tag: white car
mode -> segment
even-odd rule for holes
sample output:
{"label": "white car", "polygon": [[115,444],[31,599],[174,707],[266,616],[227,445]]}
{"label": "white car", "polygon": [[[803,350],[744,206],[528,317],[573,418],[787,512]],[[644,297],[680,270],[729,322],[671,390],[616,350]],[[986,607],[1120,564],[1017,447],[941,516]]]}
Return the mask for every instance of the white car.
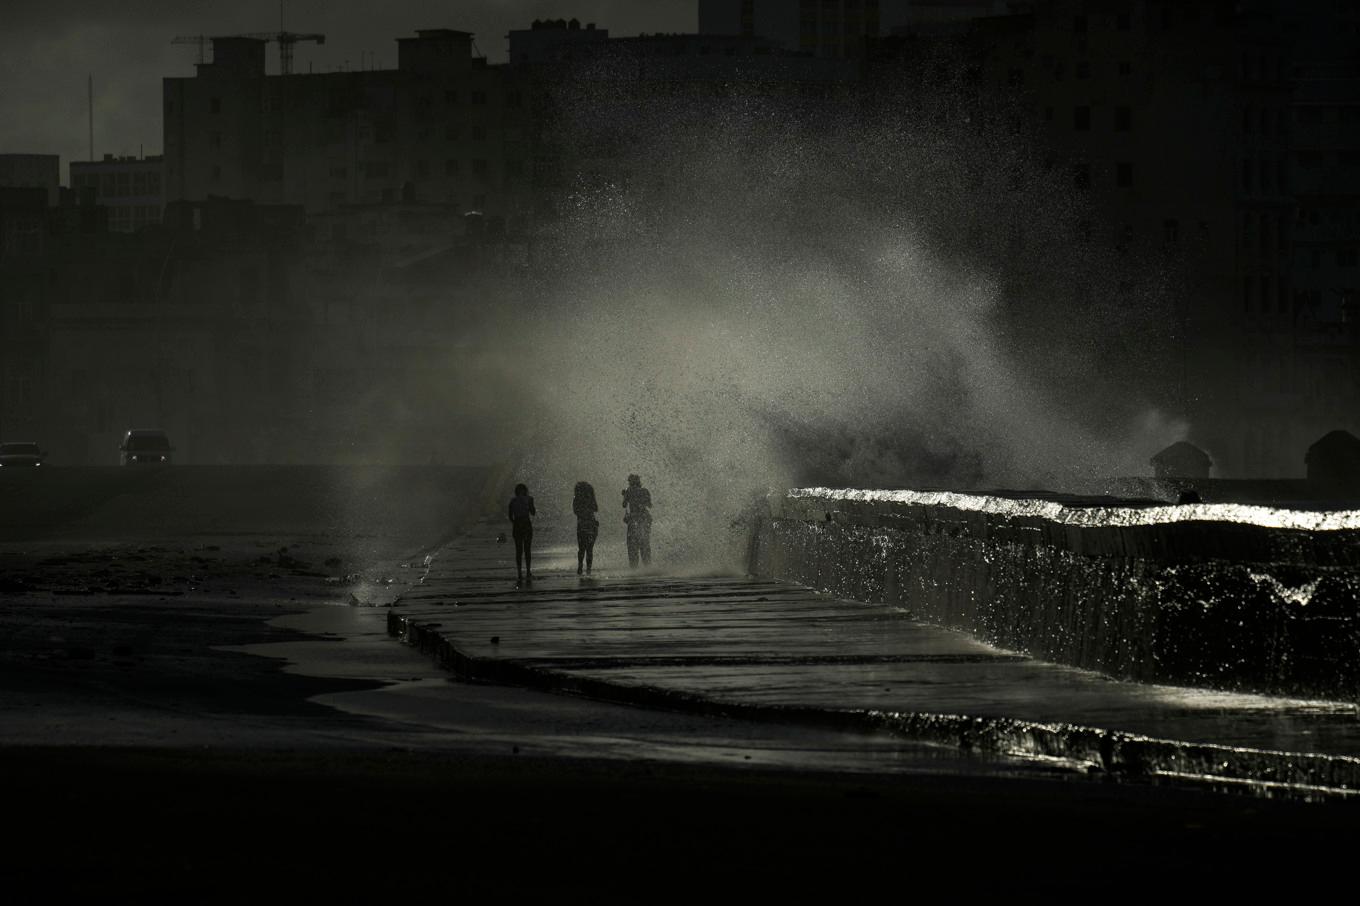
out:
{"label": "white car", "polygon": [[0,467],[12,468],[17,467],[23,468],[40,467],[47,454],[37,443],[29,442],[7,442],[0,444]]}

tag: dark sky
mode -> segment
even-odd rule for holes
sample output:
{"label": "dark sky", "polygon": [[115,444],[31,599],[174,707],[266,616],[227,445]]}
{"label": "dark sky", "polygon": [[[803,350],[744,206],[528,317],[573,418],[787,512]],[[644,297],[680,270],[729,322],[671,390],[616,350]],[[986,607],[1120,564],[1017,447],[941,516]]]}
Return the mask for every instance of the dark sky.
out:
{"label": "dark sky", "polygon": [[[59,153],[63,183],[68,182],[68,162],[87,158],[87,74],[93,74],[95,86],[95,155],[161,152],[160,79],[166,76],[192,76],[197,48],[169,43],[176,35],[221,34],[278,30],[279,0],[0,0],[0,153]],[[297,44],[295,71],[359,65],[371,53],[380,67],[396,65],[396,39],[420,28],[450,27],[475,32],[480,49],[494,62],[504,61],[507,30],[526,26],[535,18],[573,18],[595,22],[617,36],[657,31],[692,32],[697,28],[697,0],[372,0],[286,0],[284,24],[289,31],[325,33],[327,45]],[[276,47],[270,45],[270,69],[276,66]]]}

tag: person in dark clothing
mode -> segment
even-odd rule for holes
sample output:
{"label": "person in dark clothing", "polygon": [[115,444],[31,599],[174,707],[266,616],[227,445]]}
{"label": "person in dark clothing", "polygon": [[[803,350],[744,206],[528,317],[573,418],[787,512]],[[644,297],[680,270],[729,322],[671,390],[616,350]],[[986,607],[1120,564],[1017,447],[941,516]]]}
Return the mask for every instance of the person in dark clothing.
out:
{"label": "person in dark clothing", "polygon": [[515,496],[511,499],[508,509],[515,546],[517,578],[517,587],[532,583],[533,579],[531,563],[532,553],[533,524],[532,519],[536,514],[534,501],[525,484],[521,483],[515,486]]}
{"label": "person in dark clothing", "polygon": [[645,566],[650,564],[650,536],[652,521],[651,510],[652,502],[650,492],[642,485],[638,474],[628,475],[628,487],[623,490],[624,521],[627,527],[627,547],[630,566],[636,568],[640,563]]}
{"label": "person in dark clothing", "polygon": [[595,515],[598,509],[595,493],[592,485],[583,481],[577,483],[574,490],[573,511],[577,519],[578,561],[577,575],[590,573],[593,565],[593,548],[598,535],[599,523]]}

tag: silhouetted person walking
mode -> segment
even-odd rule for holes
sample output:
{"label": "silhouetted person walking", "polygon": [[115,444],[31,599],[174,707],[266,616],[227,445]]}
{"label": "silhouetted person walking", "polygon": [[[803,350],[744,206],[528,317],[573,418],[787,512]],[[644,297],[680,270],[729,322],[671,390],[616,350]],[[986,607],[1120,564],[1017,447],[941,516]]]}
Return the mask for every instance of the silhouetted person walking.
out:
{"label": "silhouetted person walking", "polygon": [[515,495],[511,500],[508,507],[515,547],[517,578],[517,587],[532,583],[533,579],[531,566],[533,529],[532,517],[536,515],[535,505],[526,485],[521,483],[515,486]]}
{"label": "silhouetted person walking", "polygon": [[650,536],[652,521],[651,510],[652,502],[650,492],[642,486],[639,475],[633,474],[628,476],[628,487],[622,491],[625,514],[624,520],[627,527],[627,547],[630,566],[636,568],[640,561],[643,566],[650,564]]}
{"label": "silhouetted person walking", "polygon": [[598,509],[595,493],[592,485],[584,481],[576,483],[574,491],[573,511],[577,519],[578,560],[577,574],[581,575],[583,571],[588,575],[591,571],[593,560],[593,548],[598,535],[599,523],[595,516]]}

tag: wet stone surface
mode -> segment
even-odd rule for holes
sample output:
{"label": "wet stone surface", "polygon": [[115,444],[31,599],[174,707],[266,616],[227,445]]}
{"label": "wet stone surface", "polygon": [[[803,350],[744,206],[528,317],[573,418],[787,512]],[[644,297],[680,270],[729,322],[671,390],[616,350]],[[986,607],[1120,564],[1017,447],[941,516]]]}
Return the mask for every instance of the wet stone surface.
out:
{"label": "wet stone surface", "polygon": [[1111,762],[1143,737],[1169,741],[1157,768],[1172,774],[1217,758],[1215,746],[1289,753],[1283,760],[1272,757],[1254,779],[1349,784],[1360,756],[1360,724],[1354,704],[1241,694],[1117,681],[1092,672],[1032,659],[908,617],[900,607],[838,599],[790,584],[728,576],[642,575],[608,568],[590,579],[577,578],[567,547],[540,552],[540,576],[532,588],[514,588],[512,563],[492,531],[482,529],[448,546],[434,562],[426,578],[393,608],[389,626],[465,674],[671,707],[731,708],[735,713],[884,723],[917,733],[921,727],[984,748]]}

